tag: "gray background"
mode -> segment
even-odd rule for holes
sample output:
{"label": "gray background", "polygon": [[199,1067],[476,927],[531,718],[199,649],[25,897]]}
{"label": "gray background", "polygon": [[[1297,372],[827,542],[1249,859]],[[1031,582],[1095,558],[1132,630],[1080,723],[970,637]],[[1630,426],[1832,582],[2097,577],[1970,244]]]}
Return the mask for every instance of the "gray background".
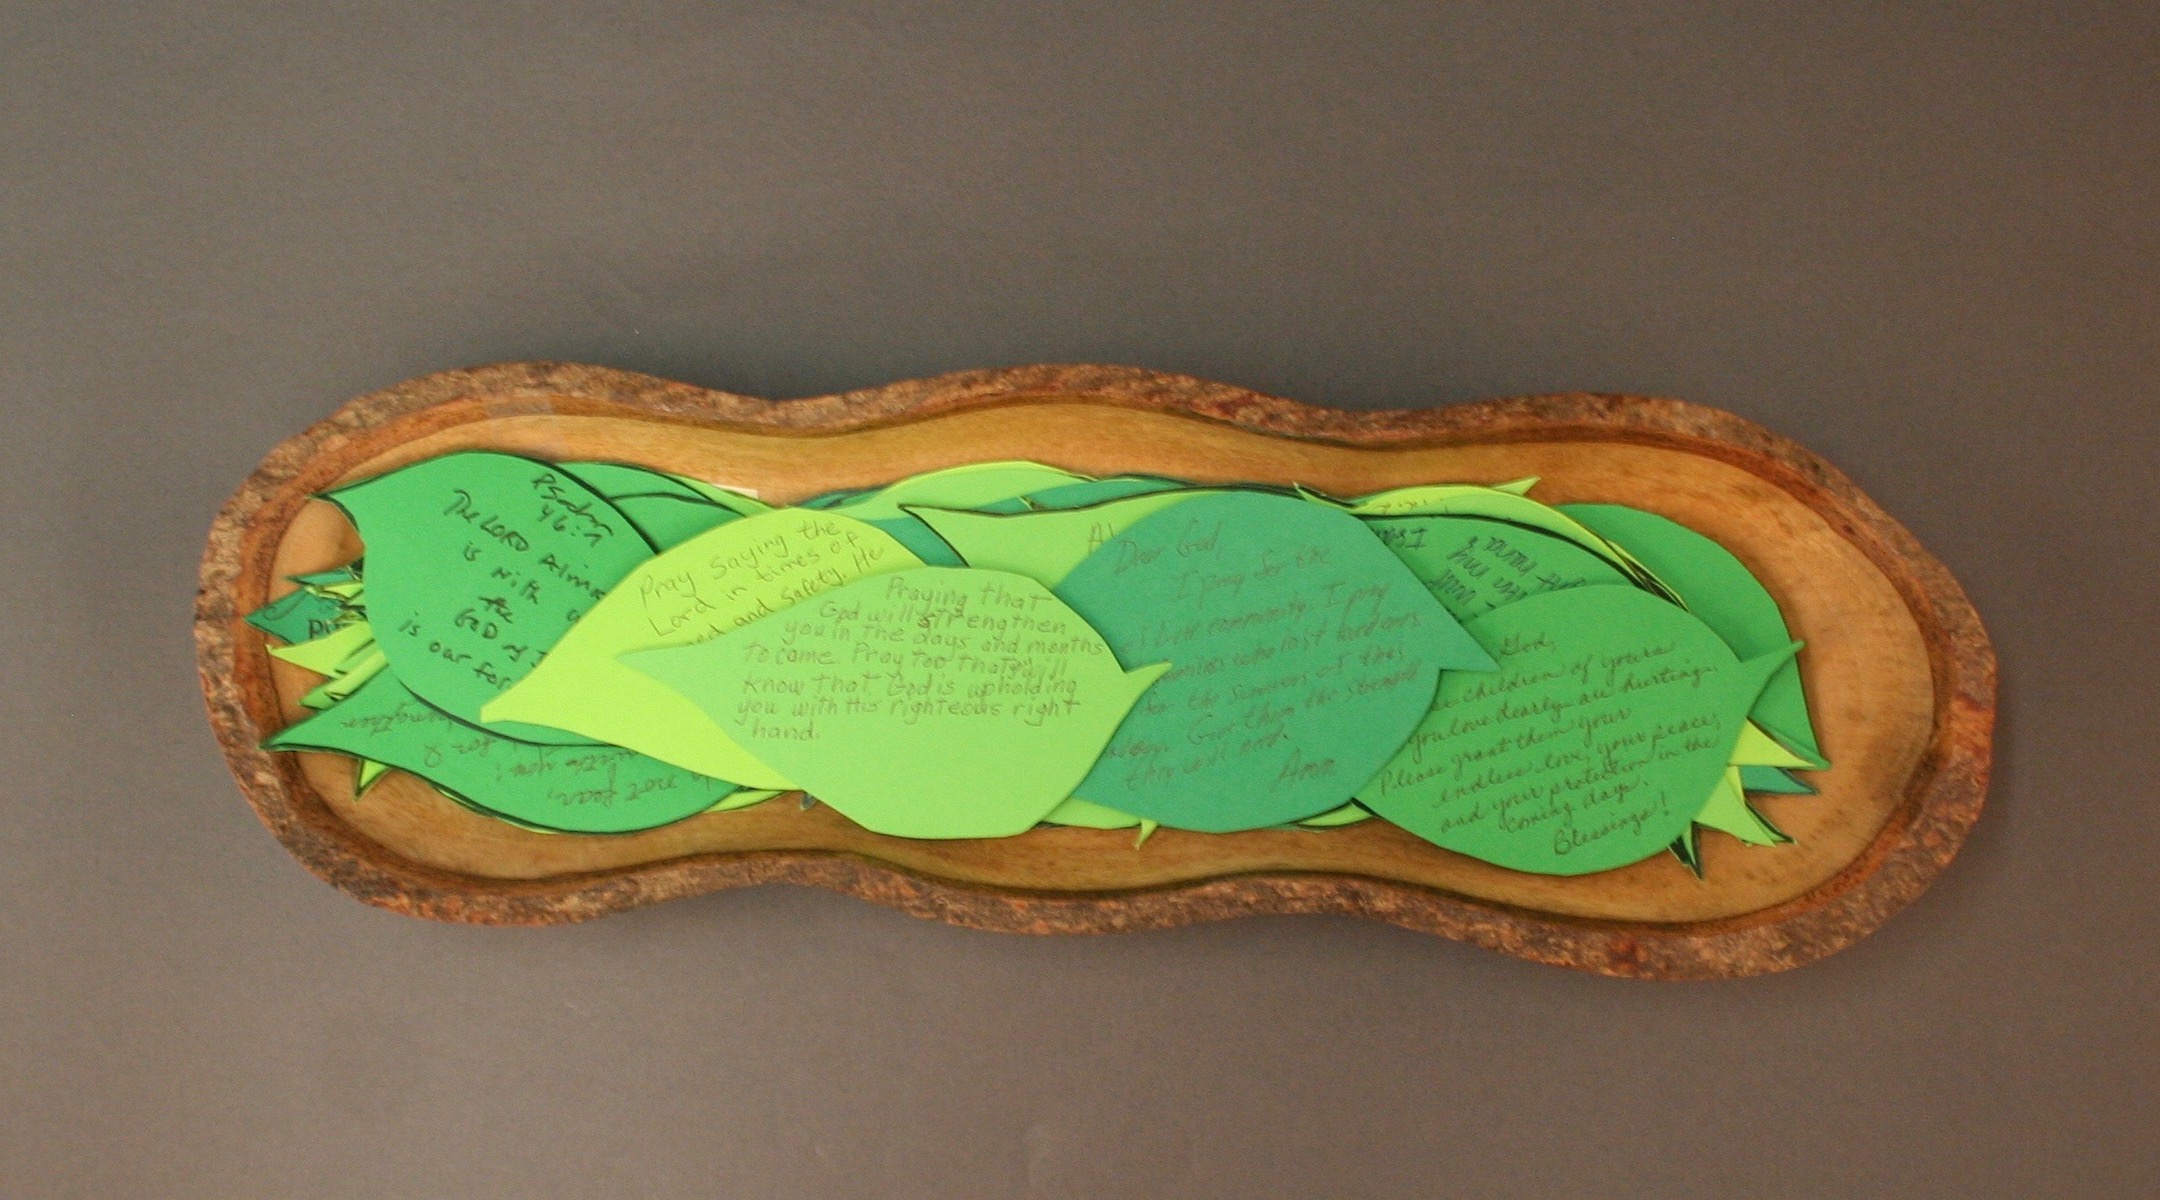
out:
{"label": "gray background", "polygon": [[[197,2],[0,6],[0,897],[0,1193],[9,1197],[858,1196],[896,1197],[2139,1196],[2155,1193],[2154,586],[2160,14],[2154,5],[1485,5],[368,5],[337,15]],[[1338,406],[1414,406],[1577,387],[1679,395],[1759,419],[1839,462],[1958,572],[1991,626],[2006,669],[1998,786],[1965,855],[1923,900],[1855,949],[1785,976],[1711,987],[1608,982],[1347,919],[1265,919],[1125,937],[1037,940],[948,929],[818,891],[767,888],[539,932],[438,926],[366,909],[305,875],[247,813],[204,728],[186,633],[195,560],[212,511],[269,447],[353,395],[441,367],[534,357],[592,361],[765,396],[805,395],[960,368],[1037,361],[1135,362]]]}

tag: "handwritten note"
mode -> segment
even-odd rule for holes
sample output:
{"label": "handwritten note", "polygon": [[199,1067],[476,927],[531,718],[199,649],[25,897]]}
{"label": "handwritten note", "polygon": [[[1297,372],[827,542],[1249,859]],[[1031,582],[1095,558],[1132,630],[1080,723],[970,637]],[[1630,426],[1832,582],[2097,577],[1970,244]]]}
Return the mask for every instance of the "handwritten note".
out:
{"label": "handwritten note", "polygon": [[1399,748],[1429,706],[1441,669],[1490,670],[1493,662],[1413,575],[1355,519],[1335,509],[1285,495],[1233,491],[1193,497],[1136,522],[1111,538],[1062,580],[1057,593],[1099,630],[1123,662],[1173,662],[1172,672],[1137,705],[1077,792],[1087,800],[1179,828],[1219,832],[1284,824],[1338,808]]}
{"label": "handwritten note", "polygon": [[380,672],[339,704],[283,730],[264,743],[269,749],[335,751],[406,771],[476,809],[535,827],[559,832],[624,833],[663,825],[711,808],[735,790],[732,785],[690,773],[626,750],[604,746],[539,745],[500,736],[451,719],[422,701],[389,672]]}
{"label": "handwritten note", "polygon": [[924,568],[886,574],[842,586],[742,629],[695,645],[625,654],[622,662],[681,692],[750,751],[856,822],[876,832],[915,838],[1007,837],[1030,829],[1070,794],[1135,700],[1164,671],[1160,664],[1126,672],[1096,631],[1039,583],[1014,574],[958,568]]}
{"label": "handwritten note", "polygon": [[344,612],[345,606],[338,598],[308,587],[301,587],[286,596],[248,614],[245,619],[247,623],[289,644],[295,644],[321,637],[333,631]]}
{"label": "handwritten note", "polygon": [[1360,517],[1415,516],[1469,516],[1509,522],[1556,536],[1620,567],[1640,582],[1648,582],[1638,564],[1626,551],[1559,509],[1517,493],[1512,484],[1495,487],[1476,485],[1419,485],[1379,493],[1346,503],[1311,493],[1305,493],[1317,501],[1342,507]]}
{"label": "handwritten note", "polygon": [[922,565],[889,536],[861,521],[829,512],[782,508],[722,525],[640,565],[561,638],[536,671],[483,710],[487,720],[511,719],[554,726],[631,749],[688,770],[761,789],[791,789],[795,783],[741,746],[684,696],[617,662],[623,653],[706,641],[865,576]]}
{"label": "handwritten note", "polygon": [[1359,800],[1383,817],[1438,845],[1513,869],[1572,876],[1609,869],[1650,857],[1685,833],[1727,768],[1744,716],[1769,674],[1790,657],[1792,647],[1744,663],[1703,623],[1675,605],[1632,586],[1588,586],[1544,593],[1492,611],[1467,626],[1499,662],[1497,674],[1443,676],[1429,714],[1394,758],[1359,793]]}
{"label": "handwritten note", "polygon": [[[454,717],[478,724],[482,706],[530,672],[553,643],[653,549],[607,501],[552,465],[490,452],[463,452],[430,459],[328,494],[354,521],[363,539],[369,616],[377,639],[398,677],[417,694]],[[540,742],[579,743],[583,738],[538,726],[498,726],[496,732]]]}
{"label": "handwritten note", "polygon": [[[1564,505],[1561,511],[1627,549],[1744,658],[1766,652],[1790,641],[1789,629],[1775,600],[1737,557],[1715,541],[1664,517],[1622,505]],[[1797,658],[1770,677],[1751,714],[1754,721],[1800,752],[1806,766],[1826,767],[1810,718]]]}
{"label": "handwritten note", "polygon": [[1481,518],[1453,516],[1410,516],[1367,519],[1367,527],[1421,580],[1457,620],[1469,621],[1501,606],[1543,592],[1585,585],[1630,583],[1629,578],[1618,567],[1567,540],[1509,523]]}

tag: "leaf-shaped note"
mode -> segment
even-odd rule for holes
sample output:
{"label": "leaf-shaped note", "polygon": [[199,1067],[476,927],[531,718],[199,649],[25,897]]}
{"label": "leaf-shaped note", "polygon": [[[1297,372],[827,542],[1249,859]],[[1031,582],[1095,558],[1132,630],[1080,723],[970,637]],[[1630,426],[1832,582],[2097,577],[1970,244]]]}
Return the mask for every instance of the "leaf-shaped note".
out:
{"label": "leaf-shaped note", "polygon": [[[479,725],[481,707],[527,674],[562,634],[654,549],[616,509],[589,488],[550,464],[493,452],[461,452],[430,459],[328,494],[354,521],[365,544],[368,609],[377,639],[402,684],[455,718]],[[495,731],[535,742],[581,742],[557,729],[498,724]]]}
{"label": "leaf-shaped note", "polygon": [[1468,621],[1501,606],[1536,594],[1571,587],[1634,582],[1618,566],[1568,540],[1515,524],[1483,518],[1427,515],[1423,516],[1368,518],[1366,526],[1418,576],[1456,619]]}
{"label": "leaf-shaped note", "polygon": [[1360,517],[1431,515],[1471,516],[1509,522],[1560,537],[1616,565],[1640,583],[1662,594],[1667,590],[1657,577],[1629,552],[1561,510],[1509,490],[1513,485],[1490,487],[1474,485],[1419,485],[1377,494],[1349,503],[1306,490],[1309,499],[1340,506]]}
{"label": "leaf-shaped note", "polygon": [[[1741,658],[1767,653],[1791,640],[1789,630],[1775,600],[1739,559],[1712,539],[1656,514],[1618,505],[1570,503],[1561,510],[1631,553],[1669,586],[1685,606],[1718,633]],[[1819,767],[1826,766],[1809,715],[1797,659],[1773,674],[1751,714],[1752,719]]]}
{"label": "leaf-shaped note", "polygon": [[1088,482],[1083,476],[1023,460],[968,465],[924,473],[838,502],[829,509],[867,521],[891,535],[927,565],[962,566],[962,559],[948,544],[908,510],[916,505],[987,512],[1023,512],[1027,506],[1021,497],[1032,491]]}
{"label": "leaf-shaped note", "polygon": [[247,623],[289,644],[306,642],[326,635],[334,630],[344,613],[346,605],[337,598],[305,586],[245,616]]}
{"label": "leaf-shaped note", "polygon": [[915,838],[1007,837],[1028,830],[1068,797],[1135,700],[1163,671],[1160,665],[1125,672],[1097,632],[1039,583],[1013,574],[958,568],[920,568],[856,581],[725,635],[698,644],[626,654],[622,661],[682,693],[730,731],[739,743],[854,821],[876,832]]}
{"label": "leaf-shaped note", "polygon": [[[1122,662],[1173,662],[1172,672],[1138,704],[1075,794],[1176,828],[1220,832],[1285,824],[1337,808],[1395,752],[1428,708],[1441,669],[1490,670],[1493,662],[1411,573],[1355,519],[1329,507],[1274,493],[1230,491],[1192,497],[1130,525],[1063,578],[1057,593],[1102,633]],[[1065,513],[1009,519],[1048,522]]]}
{"label": "leaf-shaped note", "polygon": [[969,566],[1022,574],[1054,588],[1092,553],[1136,523],[1170,507],[1219,491],[1186,490],[1157,492],[1083,508],[1004,515],[917,507],[910,511],[953,548]]}
{"label": "leaf-shaped note", "polygon": [[1792,645],[1743,663],[1706,624],[1657,596],[1629,586],[1591,586],[1544,593],[1494,610],[1467,626],[1500,663],[1496,675],[1443,674],[1432,709],[1400,752],[1357,796],[1382,817],[1440,846],[1516,870],[1574,876],[1623,866],[1662,851],[1685,833],[1724,772],[1746,713],[1768,676],[1792,654]]}
{"label": "leaf-shaped note", "polygon": [[561,832],[620,833],[660,826],[707,810],[735,790],[731,784],[705,778],[616,747],[541,745],[503,737],[448,718],[407,690],[392,673],[382,671],[343,702],[283,730],[263,743],[269,749],[325,751],[351,755],[406,771],[478,809],[530,825]]}
{"label": "leaf-shaped note", "polygon": [[558,641],[537,669],[483,710],[488,720],[512,719],[569,730],[707,775],[758,788],[785,789],[796,785],[783,772],[761,762],[682,696],[616,661],[629,651],[690,644],[713,638],[859,577],[922,565],[892,538],[862,522],[841,515],[802,509],[780,509],[725,524],[641,564]]}

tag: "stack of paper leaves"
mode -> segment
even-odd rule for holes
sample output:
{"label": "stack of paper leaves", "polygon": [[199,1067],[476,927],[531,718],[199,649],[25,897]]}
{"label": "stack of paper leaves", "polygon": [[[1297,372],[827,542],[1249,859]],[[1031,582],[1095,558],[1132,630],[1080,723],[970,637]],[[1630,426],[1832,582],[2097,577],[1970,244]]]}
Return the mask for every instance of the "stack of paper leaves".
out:
{"label": "stack of paper leaves", "polygon": [[1427,485],[1347,500],[1296,487],[1196,485],[1146,475],[1092,478],[1031,462],[975,463],[777,509],[740,492],[642,467],[463,452],[427,460],[328,494],[360,530],[364,560],[310,577],[247,619],[277,642],[272,654],[324,678],[301,701],[313,714],[266,740],[268,748],[335,752],[358,760],[356,792],[396,768],[475,810],[540,832],[627,833],[800,791],[873,832],[907,838],[1010,838],[1045,824],[1222,834],[1280,828],[1326,831],[1380,818],[1445,849],[1525,872],[1574,875],[1616,868],[1669,850],[1699,872],[1702,827],[1763,847],[1789,840],[1752,806],[1749,792],[1811,792],[1791,771],[1823,769],[1791,637],[1776,602],[1739,560],[1710,539],[1654,514],[1614,505],[1548,506],[1530,497],[1533,483]]}

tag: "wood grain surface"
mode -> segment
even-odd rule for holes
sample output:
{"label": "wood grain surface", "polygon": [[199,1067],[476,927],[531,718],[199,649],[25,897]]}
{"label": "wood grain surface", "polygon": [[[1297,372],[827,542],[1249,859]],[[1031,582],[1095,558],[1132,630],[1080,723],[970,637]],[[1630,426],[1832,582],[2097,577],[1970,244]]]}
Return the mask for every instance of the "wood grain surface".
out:
{"label": "wood grain surface", "polygon": [[[1373,917],[1551,963],[1619,975],[1673,978],[1736,977],[1797,966],[1852,943],[1918,895],[1954,855],[1984,801],[1994,709],[1995,660],[1977,616],[1944,568],[1843,476],[1799,446],[1724,412],[1667,400],[1579,394],[1500,400],[1439,410],[1358,412],[1321,409],[1200,380],[1122,367],[1035,367],[968,373],[780,404],[584,365],[525,363],[432,375],[359,399],[273,451],[216,518],[202,568],[195,634],[212,723],[237,778],[262,821],[313,872],[370,904],[448,921],[540,924],[580,920],[681,896],[777,880],[816,884],[962,925],[1035,933],[1129,930],[1258,913],[1323,912]],[[749,489],[775,504],[969,461],[1024,457],[1087,473],[1148,472],[1204,482],[1299,483],[1343,494],[1428,482],[1493,482],[1537,474],[1539,500],[1620,502],[1667,515],[1722,542],[1764,581],[1807,646],[1800,659],[1829,771],[1811,776],[1821,795],[1756,798],[1795,845],[1755,848],[1705,830],[1703,880],[1666,854],[1620,870],[1569,879],[1512,872],[1441,850],[1379,820],[1337,830],[1196,834],[1164,829],[1137,848],[1129,831],[1042,828],[1017,838],[940,842],[871,835],[831,811],[783,800],[627,836],[540,835],[477,815],[397,772],[355,801],[349,758],[263,753],[259,738],[303,715],[297,699],[318,677],[274,658],[242,615],[292,588],[284,576],[346,562],[361,549],[351,525],[314,492],[448,451],[471,448],[637,463]]]}

